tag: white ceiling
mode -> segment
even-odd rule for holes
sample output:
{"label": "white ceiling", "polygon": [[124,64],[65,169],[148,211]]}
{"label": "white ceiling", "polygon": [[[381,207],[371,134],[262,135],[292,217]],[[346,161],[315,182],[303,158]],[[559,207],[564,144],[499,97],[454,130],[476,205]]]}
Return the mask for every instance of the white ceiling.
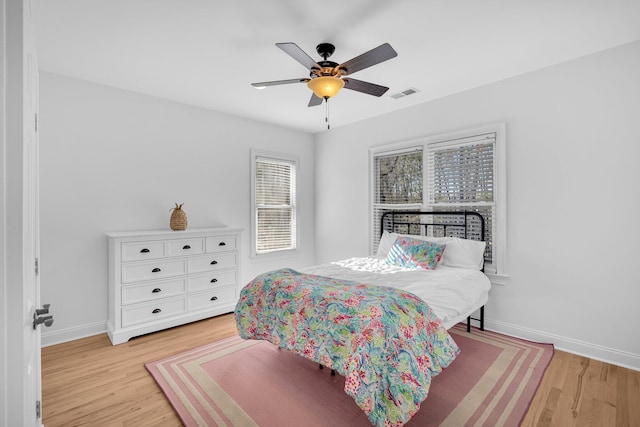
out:
{"label": "white ceiling", "polygon": [[[275,42],[295,42],[312,57],[319,60],[314,47],[322,41],[337,45],[331,60],[341,63],[388,41],[398,53],[398,57],[359,72],[353,77],[390,87],[388,93],[379,98],[344,89],[330,101],[330,118],[332,128],[365,119],[640,39],[640,0],[270,0],[32,0],[40,69],[98,83],[313,133],[326,130],[324,105],[311,108],[306,107],[312,92],[303,84],[269,87],[263,90],[255,90],[249,83],[309,76],[304,67],[275,46]],[[409,88],[417,88],[419,93],[398,99],[389,96]]]}

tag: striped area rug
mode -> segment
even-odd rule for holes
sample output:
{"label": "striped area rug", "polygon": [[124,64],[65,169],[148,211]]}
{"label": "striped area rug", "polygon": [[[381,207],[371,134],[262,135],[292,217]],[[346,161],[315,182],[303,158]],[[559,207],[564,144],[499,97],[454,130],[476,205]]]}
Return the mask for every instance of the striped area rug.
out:
{"label": "striped area rug", "polygon": [[[344,391],[344,378],[338,375],[331,377],[329,369],[319,370],[317,364],[263,341],[246,341],[235,336],[145,365],[178,414],[185,426],[261,426],[265,427],[344,426],[370,426],[368,419]],[[553,345],[526,341],[487,331],[473,330],[469,335],[462,325],[456,325],[450,331],[462,352],[449,368],[433,379],[428,398],[422,404],[420,410],[405,426],[518,426],[525,414],[553,354]]]}

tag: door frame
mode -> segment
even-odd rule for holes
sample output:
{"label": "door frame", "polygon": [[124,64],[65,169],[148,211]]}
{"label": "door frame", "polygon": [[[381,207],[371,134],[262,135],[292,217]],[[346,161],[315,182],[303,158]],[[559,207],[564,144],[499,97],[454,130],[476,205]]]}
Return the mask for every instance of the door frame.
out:
{"label": "door frame", "polygon": [[[0,36],[0,94],[6,102],[0,104],[0,187],[0,210],[2,217],[0,226],[0,425],[32,426],[41,425],[41,418],[36,417],[36,403],[26,396],[36,396],[40,400],[40,384],[39,359],[36,366],[31,366],[25,358],[25,349],[33,346],[32,340],[27,333],[33,311],[39,304],[38,298],[25,298],[24,285],[33,282],[32,278],[35,261],[32,254],[37,253],[37,232],[34,241],[27,236],[30,222],[29,213],[33,207],[37,210],[37,201],[25,200],[25,188],[30,182],[25,173],[29,168],[25,167],[26,158],[25,151],[26,126],[31,117],[25,116],[27,90],[26,77],[28,70],[25,59],[26,48],[35,52],[34,46],[26,46],[35,40],[30,0],[0,0],[0,22],[4,30]],[[37,380],[35,386],[26,380],[29,369]],[[39,336],[39,328],[34,334]]]}

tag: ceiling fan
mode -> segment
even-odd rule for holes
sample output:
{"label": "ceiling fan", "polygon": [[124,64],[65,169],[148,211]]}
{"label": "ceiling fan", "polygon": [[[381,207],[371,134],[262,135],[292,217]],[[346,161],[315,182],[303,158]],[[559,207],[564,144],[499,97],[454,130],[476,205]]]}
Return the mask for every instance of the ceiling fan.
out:
{"label": "ceiling fan", "polygon": [[275,43],[278,47],[309,70],[309,77],[293,79],[253,83],[252,86],[259,88],[270,86],[297,83],[306,83],[313,92],[308,107],[320,105],[324,101],[336,95],[343,87],[352,90],[379,97],[390,88],[383,86],[347,77],[356,72],[393,58],[397,56],[397,52],[387,43],[381,45],[352,59],[341,64],[326,60],[335,52],[335,45],[328,43],[317,44],[316,51],[324,59],[317,62],[293,42]]}

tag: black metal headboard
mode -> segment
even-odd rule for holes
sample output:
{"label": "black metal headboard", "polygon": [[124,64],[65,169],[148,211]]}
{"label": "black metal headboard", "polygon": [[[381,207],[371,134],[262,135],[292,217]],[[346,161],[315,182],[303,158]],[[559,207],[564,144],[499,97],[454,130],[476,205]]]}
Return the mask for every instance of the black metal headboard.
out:
{"label": "black metal headboard", "polygon": [[[485,221],[482,215],[476,212],[428,211],[388,211],[381,216],[381,233],[385,230],[396,233],[440,237],[451,236],[474,240],[485,241]],[[480,329],[484,331],[484,323],[485,313],[484,306],[481,306],[479,317],[467,316],[467,332],[471,332],[471,320],[478,321]]]}
{"label": "black metal headboard", "polygon": [[395,232],[403,234],[424,235],[432,235],[437,237],[448,236],[453,236],[468,239],[485,241],[485,224],[484,217],[480,214],[476,212],[428,211],[388,211],[383,214],[381,218],[381,231]]}

